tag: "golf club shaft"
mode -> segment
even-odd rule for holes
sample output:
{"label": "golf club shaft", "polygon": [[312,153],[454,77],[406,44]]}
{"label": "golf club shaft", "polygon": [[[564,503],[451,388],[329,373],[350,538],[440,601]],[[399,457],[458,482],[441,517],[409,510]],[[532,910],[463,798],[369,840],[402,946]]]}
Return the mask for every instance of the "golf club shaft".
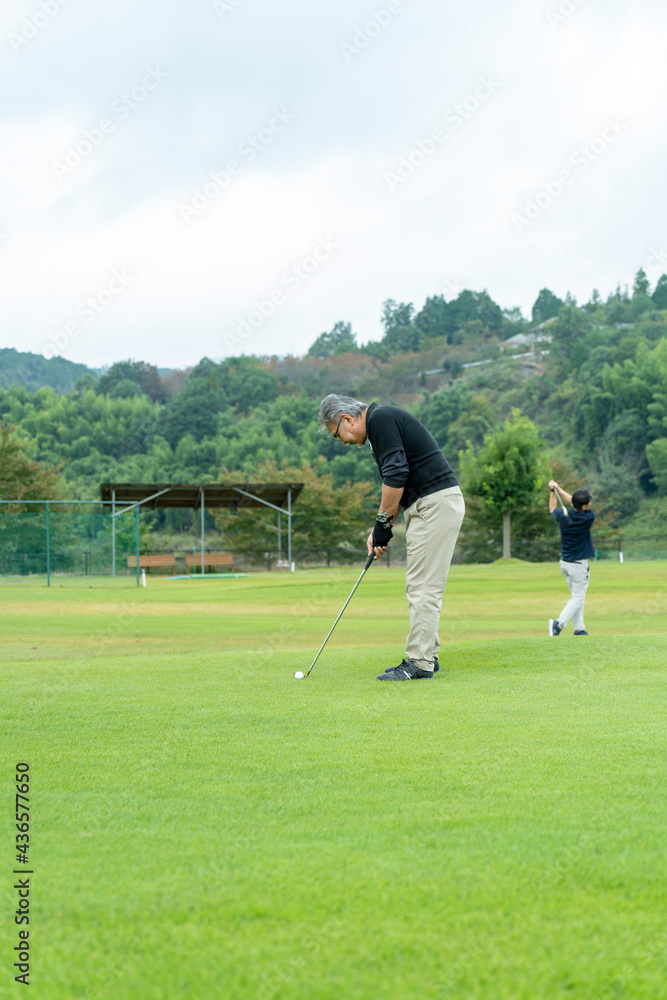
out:
{"label": "golf club shaft", "polygon": [[365,566],[340,612],[313,661],[306,675],[309,676],[314,666],[347,607],[366,572],[374,560],[374,555],[369,556]]}
{"label": "golf club shaft", "polygon": [[558,500],[562,509],[567,513],[567,509],[566,508],[561,497],[558,489],[553,489],[556,494]]}

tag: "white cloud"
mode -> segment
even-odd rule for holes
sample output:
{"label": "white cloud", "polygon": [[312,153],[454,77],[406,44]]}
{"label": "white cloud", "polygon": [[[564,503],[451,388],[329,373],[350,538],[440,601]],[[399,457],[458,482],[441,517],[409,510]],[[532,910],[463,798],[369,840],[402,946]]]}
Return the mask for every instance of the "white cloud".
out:
{"label": "white cloud", "polygon": [[[633,8],[612,0],[603,8],[591,0],[555,30],[544,15],[555,4],[518,0],[500,5],[480,1],[452,10],[432,0],[417,0],[348,67],[338,50],[365,13],[352,1],[321,11],[299,0],[271,8],[265,0],[248,0],[222,23],[211,12],[183,15],[180,5],[146,5],[146,23],[170,10],[158,52],[137,50],[141,17],[125,43],[130,7],[108,30],[119,46],[121,68],[107,62],[105,40],[84,13],[70,19],[86,42],[87,78],[75,92],[68,78],[35,96],[0,126],[1,230],[9,235],[0,246],[0,326],[6,345],[39,351],[71,319],[83,297],[104,287],[115,267],[127,267],[137,279],[63,349],[65,356],[97,365],[130,355],[162,364],[185,364],[225,353],[225,336],[261,297],[282,286],[284,271],[305,257],[321,237],[334,236],[339,248],[244,344],[244,350],[262,352],[305,351],[315,337],[339,319],[350,319],[362,340],[379,336],[381,303],[387,296],[420,304],[455,278],[467,287],[485,288],[504,306],[521,305],[527,311],[543,285],[585,298],[596,284],[604,292],[647,257],[650,246],[667,243],[663,210],[662,148],[665,118],[660,75],[667,34],[667,12],[654,0]],[[170,77],[163,89],[77,169],[67,189],[53,175],[52,162],[105,112],[110,96],[133,83],[136,72],[163,56]],[[628,120],[630,129],[522,234],[511,226],[510,215],[563,168],[579,145],[593,138],[613,114]],[[237,152],[240,140],[263,125],[275,105],[293,110],[297,119],[187,226],[178,208]],[[448,107],[470,94],[482,74],[495,74],[503,85],[401,186],[390,192],[384,174],[437,124]],[[66,58],[67,39],[55,27],[44,54]],[[105,71],[91,69],[98,48]],[[26,74],[26,92],[36,82]]]}

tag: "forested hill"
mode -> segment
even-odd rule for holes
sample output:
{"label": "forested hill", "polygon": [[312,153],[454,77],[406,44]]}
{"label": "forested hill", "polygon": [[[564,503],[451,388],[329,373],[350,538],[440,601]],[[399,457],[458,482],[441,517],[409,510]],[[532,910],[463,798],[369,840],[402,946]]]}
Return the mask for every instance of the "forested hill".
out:
{"label": "forested hill", "polygon": [[21,386],[33,392],[43,387],[50,387],[59,393],[71,392],[77,380],[87,374],[95,375],[87,366],[69,361],[60,357],[47,359],[41,355],[25,352],[20,352],[12,348],[0,349],[0,386],[7,388],[13,385]]}
{"label": "forested hill", "polygon": [[463,291],[452,301],[433,295],[418,311],[410,303],[385,302],[383,316],[385,334],[380,341],[359,347],[350,324],[342,321],[316,339],[305,358],[236,357],[217,363],[205,358],[189,371],[163,374],[154,366],[134,361],[119,362],[99,377],[86,371],[69,392],[59,386],[31,391],[22,384],[0,389],[0,419],[28,444],[28,455],[48,465],[62,464],[67,496],[96,497],[100,481],[212,481],[231,473],[251,478],[264,461],[295,467],[305,462],[334,475],[334,483],[375,481],[377,472],[368,449],[342,448],[329,437],[316,434],[317,403],[330,390],[410,407],[423,418],[456,468],[460,451],[470,443],[475,447],[517,408],[536,424],[554,466],[595,486],[601,496],[613,496],[615,523],[622,524],[648,509],[665,511],[667,488],[667,276],[661,276],[653,290],[641,269],[630,292],[618,290],[603,301],[596,291],[582,306],[542,289],[528,320],[516,309],[503,309],[484,292]]}

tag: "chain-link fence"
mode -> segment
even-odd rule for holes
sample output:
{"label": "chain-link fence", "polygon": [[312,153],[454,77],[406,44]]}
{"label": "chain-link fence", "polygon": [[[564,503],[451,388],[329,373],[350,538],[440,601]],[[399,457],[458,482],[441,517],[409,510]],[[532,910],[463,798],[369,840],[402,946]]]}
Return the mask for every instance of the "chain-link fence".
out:
{"label": "chain-link fence", "polygon": [[126,567],[128,556],[136,555],[139,542],[139,515],[137,510],[127,511],[122,517],[112,517],[111,506],[100,502],[69,502],[13,503],[1,502],[0,507],[0,576],[46,575],[48,582],[53,574],[81,575],[110,575]]}
{"label": "chain-link fence", "polygon": [[[148,573],[176,576],[201,572],[200,538],[193,514],[191,531],[184,522],[177,533],[155,530],[155,513],[133,505],[120,508],[101,502],[52,502],[47,503],[0,503],[0,575],[6,577],[44,576],[49,583],[53,575],[86,576],[120,576],[138,582],[144,563]],[[228,547],[211,519],[206,539],[205,571],[207,575],[224,572],[290,571],[286,551],[261,549],[235,551]],[[596,560],[646,560],[667,559],[667,539],[641,538],[628,540],[595,538]],[[327,547],[295,548],[291,560],[297,569],[355,565],[365,560],[365,545],[361,542]],[[560,539],[556,537],[528,540],[512,539],[512,557],[531,562],[559,561]],[[501,536],[487,539],[484,545],[475,549],[473,559],[464,545],[457,547],[453,562],[458,563],[496,561],[502,554]],[[383,562],[388,568],[406,566],[405,532],[398,529]],[[231,554],[232,559],[221,565],[206,561],[216,552]],[[187,512],[178,515],[183,520]]]}

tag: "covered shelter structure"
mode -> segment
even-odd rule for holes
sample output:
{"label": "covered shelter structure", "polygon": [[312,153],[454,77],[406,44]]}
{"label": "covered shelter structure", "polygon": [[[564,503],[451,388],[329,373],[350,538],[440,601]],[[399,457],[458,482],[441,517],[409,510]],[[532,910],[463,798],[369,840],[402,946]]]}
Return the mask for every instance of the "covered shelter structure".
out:
{"label": "covered shelter structure", "polygon": [[241,512],[253,508],[271,508],[277,512],[277,529],[280,539],[282,530],[282,516],[287,517],[287,545],[289,566],[292,567],[292,527],[293,505],[303,488],[303,483],[158,483],[150,484],[128,483],[104,483],[100,485],[101,502],[111,505],[112,523],[112,574],[116,576],[116,560],[115,527],[117,518],[130,512],[134,512],[136,527],[136,552],[137,580],[139,580],[139,513],[141,508],[185,508],[200,512],[200,566],[202,576],[205,566],[205,513],[207,509],[226,508]]}

